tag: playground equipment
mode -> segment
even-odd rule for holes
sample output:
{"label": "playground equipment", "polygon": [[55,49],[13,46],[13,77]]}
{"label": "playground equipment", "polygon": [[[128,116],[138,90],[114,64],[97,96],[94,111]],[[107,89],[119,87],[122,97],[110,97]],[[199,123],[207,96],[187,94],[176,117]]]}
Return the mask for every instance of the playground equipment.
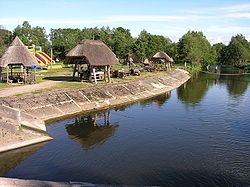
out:
{"label": "playground equipment", "polygon": [[52,58],[42,51],[42,50],[41,46],[29,46],[28,48],[29,52],[33,54],[34,55],[36,60],[37,60],[39,64],[40,65],[35,67],[38,69],[57,69],[62,68],[62,64],[60,63],[56,63]]}

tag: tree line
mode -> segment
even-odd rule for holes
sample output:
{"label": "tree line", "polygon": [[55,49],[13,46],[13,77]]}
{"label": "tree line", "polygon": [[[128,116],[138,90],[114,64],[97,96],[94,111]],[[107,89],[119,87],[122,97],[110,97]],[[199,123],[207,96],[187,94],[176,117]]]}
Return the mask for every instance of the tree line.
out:
{"label": "tree line", "polygon": [[127,60],[128,55],[132,56],[135,62],[141,62],[146,58],[151,58],[157,51],[163,51],[173,58],[176,63],[189,63],[193,65],[201,65],[203,66],[217,64],[238,65],[250,62],[250,44],[242,34],[237,35],[232,37],[228,45],[224,45],[223,43],[219,43],[211,45],[202,32],[193,31],[189,31],[180,38],[178,42],[173,42],[168,38],[164,36],[151,34],[144,30],[136,37],[132,37],[130,30],[120,27],[111,29],[108,27],[96,28],[70,29],[72,28],[58,29],[51,29],[49,34],[47,35],[44,27],[37,26],[33,27],[25,20],[22,25],[18,25],[12,32],[4,29],[0,26],[0,55],[1,57],[7,47],[15,36],[19,36],[25,45],[37,45],[42,46],[43,50],[48,52],[52,47],[55,59],[56,57],[63,61],[68,51],[78,44],[77,43],[84,39],[90,39],[101,40],[108,46],[109,46],[119,59],[122,62]]}

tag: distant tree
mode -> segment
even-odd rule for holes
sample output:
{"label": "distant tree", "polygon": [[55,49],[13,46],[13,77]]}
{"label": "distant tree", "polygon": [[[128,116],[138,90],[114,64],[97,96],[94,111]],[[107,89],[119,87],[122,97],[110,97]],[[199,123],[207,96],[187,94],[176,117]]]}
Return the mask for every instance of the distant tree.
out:
{"label": "distant tree", "polygon": [[44,27],[38,27],[40,26],[33,27],[30,25],[28,21],[24,21],[22,25],[18,25],[14,30],[13,34],[14,36],[18,36],[24,44],[25,45],[29,46],[35,44],[33,45],[41,46],[46,52],[50,46],[50,44],[48,40],[48,36],[46,35],[46,31]]}
{"label": "distant tree", "polygon": [[83,36],[82,31],[79,29],[51,29],[50,38],[54,52],[55,57],[59,57],[60,59],[64,59],[67,52],[77,45],[78,42],[80,42]]}
{"label": "distant tree", "polygon": [[151,58],[156,52],[163,51],[167,53],[171,56],[173,55],[174,51],[174,44],[173,46],[170,39],[160,35],[153,35],[144,30],[143,30],[136,39],[133,49],[136,56],[141,60],[145,58]]}
{"label": "distant tree", "polygon": [[6,50],[12,39],[12,33],[9,31],[4,29],[0,29],[0,57],[3,55]]}
{"label": "distant tree", "polygon": [[114,29],[113,29],[111,38],[110,43],[111,47],[113,51],[117,56],[120,59],[126,60],[127,56],[132,52],[132,48],[134,41],[133,37],[131,35],[130,31],[127,29],[121,28],[123,27],[119,27]]}
{"label": "distant tree", "polygon": [[216,45],[215,43],[212,47],[213,51],[214,49],[215,54],[215,58],[217,63],[221,63],[222,53],[223,49],[226,47],[225,44],[221,43],[217,43]]}
{"label": "distant tree", "polygon": [[179,40],[177,48],[178,52],[178,60],[181,62],[190,62],[194,65],[201,65],[214,64],[215,62],[215,53],[210,44],[202,32],[190,31],[189,31]]}
{"label": "distant tree", "polygon": [[233,37],[232,37],[230,42],[229,45],[224,48],[223,49],[221,55],[221,60],[223,64],[236,65],[247,63],[250,59],[250,45],[243,35],[237,35]]}

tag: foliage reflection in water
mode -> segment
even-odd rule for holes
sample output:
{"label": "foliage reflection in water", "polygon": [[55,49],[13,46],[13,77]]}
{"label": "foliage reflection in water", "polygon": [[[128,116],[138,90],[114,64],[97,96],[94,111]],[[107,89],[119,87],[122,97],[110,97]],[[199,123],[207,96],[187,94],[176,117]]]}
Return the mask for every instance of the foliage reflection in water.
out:
{"label": "foliage reflection in water", "polygon": [[250,184],[250,131],[249,100],[250,96],[249,81],[249,76],[225,76],[206,74],[198,74],[189,81],[176,90],[142,102],[113,109],[108,111],[88,114],[54,123],[48,126],[48,131],[54,139],[32,154],[26,156],[12,166],[2,171],[2,175],[10,177],[60,181],[84,181],[102,184],[160,185],[177,186],[242,186]]}

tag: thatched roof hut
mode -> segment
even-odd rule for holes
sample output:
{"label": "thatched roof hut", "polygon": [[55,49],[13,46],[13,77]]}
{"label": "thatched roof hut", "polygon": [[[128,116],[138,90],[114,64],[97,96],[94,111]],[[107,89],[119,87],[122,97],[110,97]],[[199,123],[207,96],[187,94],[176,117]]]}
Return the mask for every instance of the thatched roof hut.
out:
{"label": "thatched roof hut", "polygon": [[[29,71],[29,68],[33,66],[38,65],[38,63],[35,58],[28,50],[21,41],[17,35],[9,47],[0,60],[0,81],[4,82],[5,81],[8,83],[16,82],[21,83],[33,83],[35,80],[35,72]],[[13,72],[13,66],[17,65],[21,67],[21,71],[19,72]],[[4,68],[6,69],[6,73],[4,72]],[[9,72],[9,66],[10,68],[10,75]]]}
{"label": "thatched roof hut", "polygon": [[104,68],[104,77],[105,81],[107,76],[108,77],[108,81],[111,82],[110,73],[110,66],[118,63],[118,60],[115,55],[110,48],[101,41],[99,40],[86,40],[86,39],[81,41],[78,45],[68,52],[67,56],[66,54],[65,64],[75,64],[75,66],[73,74],[73,80],[77,69],[79,69],[79,65],[84,64],[88,64],[89,69],[90,69],[89,79],[91,82],[93,77],[95,83],[97,83],[97,76],[95,71],[95,67],[101,68],[100,67]]}
{"label": "thatched roof hut", "polygon": [[82,40],[78,45],[67,53],[65,63],[68,64],[74,64],[76,60],[80,60],[80,63],[85,63],[89,64],[93,66],[100,66],[113,65],[117,63],[118,61],[115,55],[110,48],[101,41],[99,40]]}
{"label": "thatched roof hut", "polygon": [[165,60],[169,62],[173,62],[173,59],[166,54],[165,52],[161,51],[159,52],[157,52],[153,57],[153,59],[161,59]]}
{"label": "thatched roof hut", "polygon": [[26,67],[30,67],[38,64],[34,57],[28,50],[21,41],[17,35],[9,47],[0,60],[0,67],[6,67],[9,65],[22,65]]}

